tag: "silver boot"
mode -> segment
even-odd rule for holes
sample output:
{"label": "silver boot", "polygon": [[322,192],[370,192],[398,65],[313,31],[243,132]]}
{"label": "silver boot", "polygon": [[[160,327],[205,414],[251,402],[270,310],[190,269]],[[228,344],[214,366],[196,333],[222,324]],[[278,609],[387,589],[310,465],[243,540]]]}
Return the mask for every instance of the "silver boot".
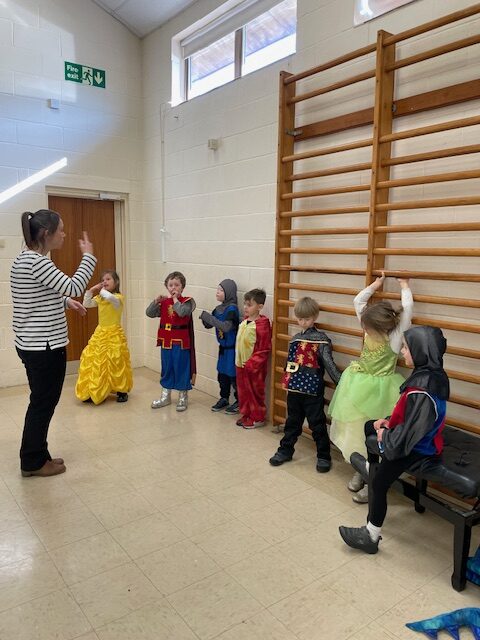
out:
{"label": "silver boot", "polygon": [[153,400],[151,404],[151,408],[156,409],[161,408],[167,406],[171,404],[171,390],[169,389],[162,389],[162,393],[160,399],[154,400]]}
{"label": "silver boot", "polygon": [[186,410],[188,406],[188,392],[186,391],[179,391],[178,402],[177,400],[176,411],[178,412],[182,412]]}
{"label": "silver boot", "polygon": [[363,480],[361,475],[357,472],[355,472],[353,476],[347,485],[348,489],[353,492],[357,492],[359,491],[364,487],[365,483]]}
{"label": "silver boot", "polygon": [[357,503],[362,504],[368,503],[368,485],[365,485],[364,487],[357,492],[352,496],[352,500]]}

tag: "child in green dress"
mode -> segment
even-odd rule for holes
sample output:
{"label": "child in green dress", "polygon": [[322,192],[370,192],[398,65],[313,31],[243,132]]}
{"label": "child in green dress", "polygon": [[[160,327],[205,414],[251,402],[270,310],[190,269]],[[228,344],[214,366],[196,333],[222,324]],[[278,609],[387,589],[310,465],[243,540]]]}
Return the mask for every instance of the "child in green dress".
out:
{"label": "child in green dress", "polygon": [[[365,422],[375,418],[379,415],[388,415],[398,399],[400,386],[403,382],[403,377],[395,371],[398,357],[402,344],[403,333],[410,327],[413,310],[413,298],[407,279],[398,279],[401,289],[401,297],[402,307],[396,311],[387,300],[367,306],[369,300],[382,286],[386,276],[382,273],[374,282],[359,293],[354,300],[355,311],[365,333],[363,348],[359,360],[352,361],[343,373],[329,406],[329,413],[332,417],[330,435],[330,439],[341,451],[346,461],[350,462],[350,454],[356,451],[366,455],[364,428]],[[347,487],[355,493],[353,500],[361,503],[368,502],[368,490],[359,474],[355,473]]]}

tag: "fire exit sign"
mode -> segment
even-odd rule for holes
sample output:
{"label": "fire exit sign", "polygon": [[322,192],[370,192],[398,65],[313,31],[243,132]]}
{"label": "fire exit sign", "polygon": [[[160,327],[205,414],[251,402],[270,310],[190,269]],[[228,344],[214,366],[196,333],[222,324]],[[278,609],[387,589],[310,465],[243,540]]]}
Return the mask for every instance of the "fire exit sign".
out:
{"label": "fire exit sign", "polygon": [[65,80],[101,88],[106,88],[106,75],[105,70],[98,69],[76,63],[65,61]]}

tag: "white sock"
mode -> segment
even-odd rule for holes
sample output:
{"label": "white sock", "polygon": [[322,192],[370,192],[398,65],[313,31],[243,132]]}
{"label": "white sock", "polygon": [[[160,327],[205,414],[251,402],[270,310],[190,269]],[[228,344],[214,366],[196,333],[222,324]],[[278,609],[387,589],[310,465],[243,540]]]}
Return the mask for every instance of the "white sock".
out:
{"label": "white sock", "polygon": [[378,527],[369,522],[367,522],[366,528],[369,533],[370,537],[373,542],[377,542],[380,536],[381,531],[381,527]]}

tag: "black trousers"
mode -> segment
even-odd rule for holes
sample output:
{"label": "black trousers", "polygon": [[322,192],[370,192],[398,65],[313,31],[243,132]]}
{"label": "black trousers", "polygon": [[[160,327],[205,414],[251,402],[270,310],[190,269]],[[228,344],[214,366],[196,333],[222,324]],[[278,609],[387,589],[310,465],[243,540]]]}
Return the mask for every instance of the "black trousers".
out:
{"label": "black trousers", "polygon": [[47,346],[47,351],[25,351],[17,348],[17,352],[25,367],[30,388],[30,402],[26,413],[20,453],[21,465],[22,470],[33,471],[42,467],[46,461],[51,459],[48,449],[47,437],[50,422],[61,395],[66,369],[66,348],[52,349]]}
{"label": "black trousers", "polygon": [[[425,457],[424,455],[413,451],[405,457],[394,460],[388,460],[384,457],[369,450],[369,437],[376,436],[376,432],[373,426],[373,421],[368,421],[365,425],[365,434],[367,441],[368,460],[370,464],[369,471],[369,504],[368,521],[378,527],[382,526],[386,516],[387,510],[387,494],[390,487],[400,476],[405,471],[416,461]],[[379,462],[381,456],[381,462]]]}
{"label": "black trousers", "polygon": [[229,400],[231,388],[233,388],[235,400],[238,401],[238,396],[236,378],[235,376],[229,376],[223,373],[218,373],[218,380],[220,388],[220,397]]}
{"label": "black trousers", "polygon": [[284,436],[280,442],[279,451],[289,456],[293,456],[294,448],[298,438],[302,434],[302,430],[304,419],[306,418],[317,448],[317,457],[326,460],[330,460],[330,442],[326,426],[326,419],[324,411],[324,399],[323,395],[313,396],[305,394],[292,392],[287,392],[287,409],[288,413],[284,431]]}

